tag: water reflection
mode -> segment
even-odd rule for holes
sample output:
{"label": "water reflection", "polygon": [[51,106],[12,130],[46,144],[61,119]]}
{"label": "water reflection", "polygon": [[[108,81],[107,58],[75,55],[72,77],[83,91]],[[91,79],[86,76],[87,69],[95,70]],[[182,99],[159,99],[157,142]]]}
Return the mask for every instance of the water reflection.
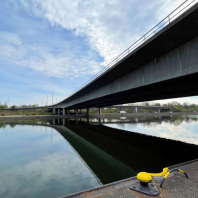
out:
{"label": "water reflection", "polygon": [[177,140],[198,145],[198,116],[194,115],[185,115],[181,116],[161,117],[149,117],[151,118],[146,117],[134,118],[134,122],[133,120],[125,120],[125,122],[116,122],[116,120],[108,120],[104,121],[104,125],[110,127],[128,131],[135,132],[148,135],[175,140]]}
{"label": "water reflection", "polygon": [[112,118],[99,118],[62,119],[46,120],[40,121],[36,120],[27,122],[23,121],[12,122],[8,124],[0,123],[0,153],[2,161],[0,165],[0,186],[0,197],[56,197],[90,188],[99,185],[108,183],[133,176],[138,172],[143,170],[153,172],[161,171],[163,167],[194,159],[198,157],[198,146],[177,141],[140,134],[130,131],[135,131],[157,136],[170,138],[174,137],[176,139],[180,136],[189,142],[193,140],[197,141],[197,117],[193,116],[185,116],[181,117],[146,117],[124,118],[120,119]]}
{"label": "water reflection", "polygon": [[17,197],[56,197],[96,186],[100,184],[99,181],[69,143],[54,129],[46,126],[38,126],[16,125],[14,129],[10,126],[5,127],[4,130],[0,130],[0,154],[1,158],[0,169],[0,197],[4,198]]}

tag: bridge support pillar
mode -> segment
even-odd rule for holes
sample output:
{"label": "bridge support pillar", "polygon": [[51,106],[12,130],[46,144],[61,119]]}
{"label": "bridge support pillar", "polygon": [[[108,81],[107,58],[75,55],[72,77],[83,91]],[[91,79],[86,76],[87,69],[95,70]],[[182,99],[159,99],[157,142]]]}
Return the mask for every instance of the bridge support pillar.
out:
{"label": "bridge support pillar", "polygon": [[64,113],[66,112],[64,107],[63,110],[63,115],[67,115]]}
{"label": "bridge support pillar", "polygon": [[75,109],[75,114],[78,115],[78,109]]}
{"label": "bridge support pillar", "polygon": [[102,114],[102,108],[99,108],[99,114]]}

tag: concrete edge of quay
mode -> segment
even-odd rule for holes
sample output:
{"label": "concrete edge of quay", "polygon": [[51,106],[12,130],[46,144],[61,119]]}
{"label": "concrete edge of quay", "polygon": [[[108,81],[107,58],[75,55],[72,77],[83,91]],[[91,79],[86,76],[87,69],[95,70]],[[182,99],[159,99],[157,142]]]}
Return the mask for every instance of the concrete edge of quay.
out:
{"label": "concrete edge of quay", "polygon": [[[90,189],[74,193],[59,197],[60,198],[67,198],[80,197],[85,198],[85,197],[89,198],[94,198],[102,196],[104,198],[109,197],[129,197],[129,196],[126,196],[124,192],[122,192],[117,196],[116,195],[110,196],[108,195],[109,191],[111,191],[113,187],[115,191],[119,191],[123,188],[128,188],[130,193],[131,192],[130,197],[134,198],[148,197],[150,196],[130,190],[129,187],[137,180],[136,176],[125,179],[107,184]],[[196,173],[198,174],[198,159],[193,159],[195,160],[188,161],[178,164],[167,167],[171,170],[171,169],[180,168],[191,168],[188,166],[192,166],[194,164],[195,164],[194,169],[196,169]],[[181,194],[177,196],[178,195],[170,194],[169,191],[171,187],[170,185],[168,189],[166,185],[165,189],[164,187],[159,190],[163,189],[162,194],[163,195],[160,194],[156,197],[166,197],[168,193],[170,195],[167,197],[183,197]],[[176,183],[180,189],[182,187],[178,181],[174,179],[173,175],[171,175],[169,181],[172,179],[172,182]],[[162,180],[161,176],[159,181],[159,178],[154,178],[155,183],[160,183],[158,182]],[[193,188],[194,187],[195,189],[195,185],[191,187],[190,192],[194,193]],[[188,196],[193,198],[198,195],[198,194],[194,195],[194,194]],[[194,170],[191,169],[193,173],[190,173],[195,175]],[[196,193],[198,193],[198,185],[196,189]],[[189,171],[185,171],[189,174],[190,174]],[[175,193],[177,190],[174,189]],[[197,177],[196,175],[197,179],[198,181],[198,175]],[[183,189],[184,191],[187,189]]]}

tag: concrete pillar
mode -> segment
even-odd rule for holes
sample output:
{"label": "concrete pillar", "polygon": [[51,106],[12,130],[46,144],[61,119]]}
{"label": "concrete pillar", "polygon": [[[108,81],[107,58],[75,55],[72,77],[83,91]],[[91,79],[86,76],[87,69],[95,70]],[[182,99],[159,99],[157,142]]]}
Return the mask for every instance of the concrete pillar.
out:
{"label": "concrete pillar", "polygon": [[78,115],[78,109],[75,109],[75,114]]}
{"label": "concrete pillar", "polygon": [[102,122],[101,118],[99,118],[99,119],[99,123],[101,126]]}
{"label": "concrete pillar", "polygon": [[102,110],[103,109],[99,108],[99,114],[102,114]]}
{"label": "concrete pillar", "polygon": [[76,125],[78,125],[79,121],[77,117],[76,120]]}
{"label": "concrete pillar", "polygon": [[53,119],[53,125],[55,125],[55,119]]}
{"label": "concrete pillar", "polygon": [[160,113],[160,109],[158,109],[158,113]]}
{"label": "concrete pillar", "polygon": [[70,109],[67,110],[68,114],[69,116],[70,114]]}
{"label": "concrete pillar", "polygon": [[60,119],[58,119],[58,125],[60,125]]}
{"label": "concrete pillar", "polygon": [[138,108],[136,106],[134,109],[134,113],[137,113],[138,112]]}
{"label": "concrete pillar", "polygon": [[67,115],[64,113],[66,112],[64,107],[63,110],[63,115]]}
{"label": "concrete pillar", "polygon": [[87,108],[87,115],[89,115],[89,108]]}
{"label": "concrete pillar", "polygon": [[60,115],[60,108],[58,108],[58,115]]}
{"label": "concrete pillar", "polygon": [[63,119],[63,126],[65,126],[65,119]]}
{"label": "concrete pillar", "polygon": [[56,108],[53,108],[53,113],[56,114]]}

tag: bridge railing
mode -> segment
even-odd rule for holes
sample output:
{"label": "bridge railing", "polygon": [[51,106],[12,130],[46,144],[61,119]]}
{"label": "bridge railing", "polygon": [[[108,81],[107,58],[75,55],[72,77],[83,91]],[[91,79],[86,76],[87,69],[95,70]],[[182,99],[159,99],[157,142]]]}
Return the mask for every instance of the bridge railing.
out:
{"label": "bridge railing", "polygon": [[76,90],[64,99],[64,100],[68,98],[73,95],[81,89],[85,87],[90,83],[93,81],[108,70],[115,65],[125,57],[127,56],[141,45],[150,38],[173,21],[174,20],[185,11],[191,7],[198,2],[198,0],[187,0],[185,1],[175,9],[167,16],[151,29],[139,39],[130,46],[117,57],[101,70],[93,76],[81,86]]}

